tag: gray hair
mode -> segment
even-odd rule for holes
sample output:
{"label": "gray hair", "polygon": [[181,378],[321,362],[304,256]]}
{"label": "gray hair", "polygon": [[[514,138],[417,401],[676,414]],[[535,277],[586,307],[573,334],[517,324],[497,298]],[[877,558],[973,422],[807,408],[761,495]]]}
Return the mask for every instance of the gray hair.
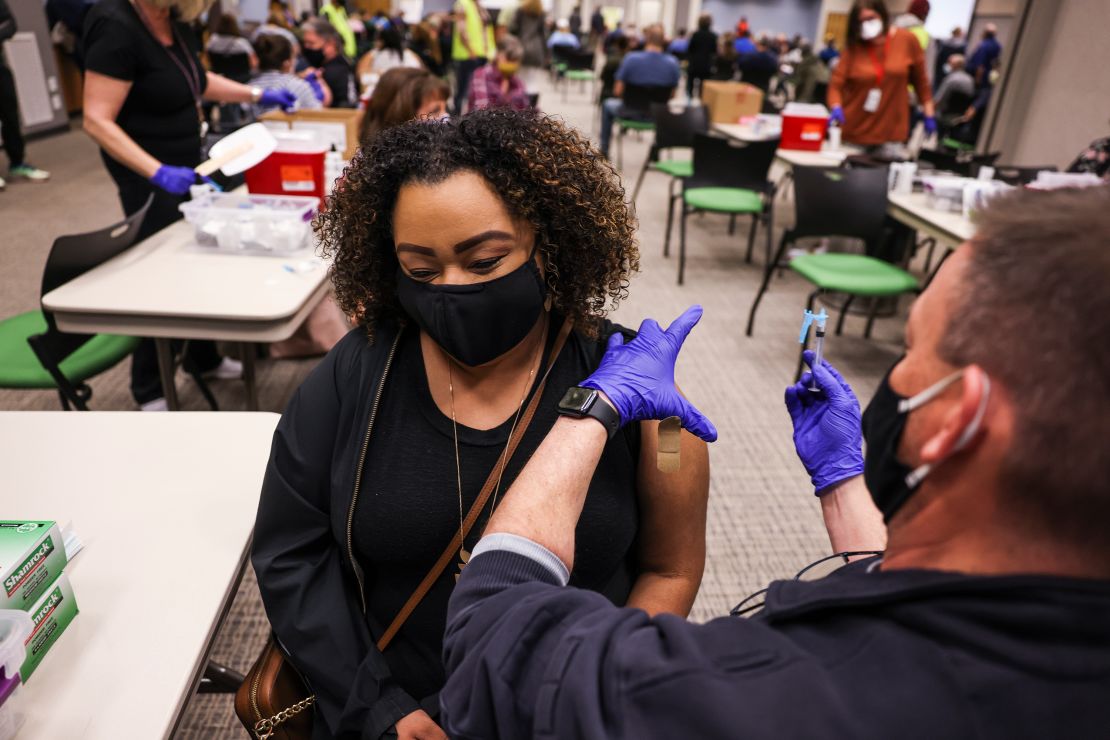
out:
{"label": "gray hair", "polygon": [[497,42],[497,51],[503,55],[508,61],[517,62],[523,59],[523,47],[521,42],[516,36],[510,35],[504,35],[501,40]]}
{"label": "gray hair", "polygon": [[330,41],[334,43],[342,53],[344,46],[343,40],[335,26],[326,20],[321,18],[314,18],[305,22],[303,28],[306,30],[311,30],[319,36],[326,43]]}

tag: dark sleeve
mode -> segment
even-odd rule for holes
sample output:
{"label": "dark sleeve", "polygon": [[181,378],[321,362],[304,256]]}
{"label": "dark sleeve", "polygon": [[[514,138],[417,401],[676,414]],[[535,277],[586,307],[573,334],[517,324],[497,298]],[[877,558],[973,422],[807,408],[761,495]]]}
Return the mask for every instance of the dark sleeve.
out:
{"label": "dark sleeve", "polygon": [[347,107],[353,102],[349,100],[349,79],[352,73],[346,65],[325,65],[323,72],[324,79],[333,94],[332,107]]}
{"label": "dark sleeve", "polygon": [[0,0],[0,43],[9,39],[17,32],[17,25],[8,5],[6,0]]}
{"label": "dark sleeve", "polygon": [[87,17],[82,41],[84,48],[86,70],[131,83],[135,79],[139,64],[139,55],[136,42],[130,37],[125,27],[105,13],[98,12],[99,8],[94,8]]}
{"label": "dark sleeve", "polygon": [[[782,696],[813,697],[828,686],[827,674],[769,626],[753,620],[722,618],[701,626],[667,614],[652,619],[640,609],[618,608],[598,593],[560,586],[547,568],[524,556],[504,551],[487,551],[470,560],[449,602],[444,648],[447,683],[441,694],[441,725],[450,738],[584,738],[821,736],[815,729],[794,733],[769,707],[782,706]],[[767,732],[767,723],[788,728],[784,733]],[[815,711],[815,719],[826,722],[838,719]],[[841,737],[850,735],[835,731],[825,736]]]}
{"label": "dark sleeve", "polygon": [[298,669],[305,675],[317,697],[316,704],[332,737],[351,732],[366,739],[377,738],[404,716],[417,709],[419,705],[392,681],[386,660],[373,644],[357,597],[357,585],[345,570],[344,555],[330,528],[330,471],[340,419],[339,388],[357,380],[345,369],[354,344],[349,335],[318,366],[295,393],[276,430],[263,485],[252,548],[252,561],[267,614],[273,629]]}

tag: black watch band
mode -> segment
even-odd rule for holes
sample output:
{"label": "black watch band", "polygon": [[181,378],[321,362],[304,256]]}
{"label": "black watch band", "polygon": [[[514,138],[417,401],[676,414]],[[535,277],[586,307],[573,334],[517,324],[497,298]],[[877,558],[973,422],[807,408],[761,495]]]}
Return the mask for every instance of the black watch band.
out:
{"label": "black watch band", "polygon": [[575,418],[594,418],[605,427],[610,440],[620,428],[620,415],[610,404],[601,397],[600,392],[592,388],[575,386],[568,389],[558,404],[558,413]]}

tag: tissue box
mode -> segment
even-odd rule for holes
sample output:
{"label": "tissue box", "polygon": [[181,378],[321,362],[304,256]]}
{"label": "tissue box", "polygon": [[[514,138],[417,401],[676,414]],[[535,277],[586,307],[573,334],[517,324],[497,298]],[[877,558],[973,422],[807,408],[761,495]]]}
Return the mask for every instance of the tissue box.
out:
{"label": "tissue box", "polygon": [[762,109],[764,94],[762,90],[750,84],[741,82],[704,80],[702,84],[701,98],[709,113],[711,123],[737,123],[742,117],[757,115]]}
{"label": "tissue box", "polygon": [[67,561],[61,530],[54,521],[0,521],[0,575],[3,585],[3,591],[0,595],[0,609],[15,609],[28,610],[49,586],[61,573]]}
{"label": "tissue box", "polygon": [[34,626],[30,637],[26,643],[26,658],[19,673],[25,683],[49,651],[79,612],[72,588],[67,577],[63,572],[29,611]]}

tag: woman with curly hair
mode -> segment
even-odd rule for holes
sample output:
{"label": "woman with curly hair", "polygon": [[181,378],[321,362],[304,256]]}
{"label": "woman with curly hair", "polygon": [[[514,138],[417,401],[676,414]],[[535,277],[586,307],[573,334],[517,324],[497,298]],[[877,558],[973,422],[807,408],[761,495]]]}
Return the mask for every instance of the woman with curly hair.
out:
{"label": "woman with curly hair", "polygon": [[[256,526],[252,560],[275,635],[316,694],[316,736],[377,738],[393,729],[402,738],[444,738],[435,721],[444,674],[441,653],[447,603],[458,575],[493,509],[556,420],[560,399],[596,368],[613,333],[631,333],[605,320],[606,312],[625,296],[630,274],[639,267],[633,224],[616,174],[584,138],[565,125],[534,113],[490,109],[451,122],[415,121],[382,131],[357,153],[317,225],[342,308],[361,324],[334,348],[295,394],[276,431]],[[683,432],[681,473],[664,474],[657,468],[657,424],[629,425],[613,434],[590,485],[580,525],[572,584],[600,592],[615,603],[686,616],[693,603],[704,567],[708,464],[705,443]],[[397,631],[389,629],[422,581],[434,574],[437,560],[448,563]],[[461,522],[491,484],[492,492],[467,531]]]}

